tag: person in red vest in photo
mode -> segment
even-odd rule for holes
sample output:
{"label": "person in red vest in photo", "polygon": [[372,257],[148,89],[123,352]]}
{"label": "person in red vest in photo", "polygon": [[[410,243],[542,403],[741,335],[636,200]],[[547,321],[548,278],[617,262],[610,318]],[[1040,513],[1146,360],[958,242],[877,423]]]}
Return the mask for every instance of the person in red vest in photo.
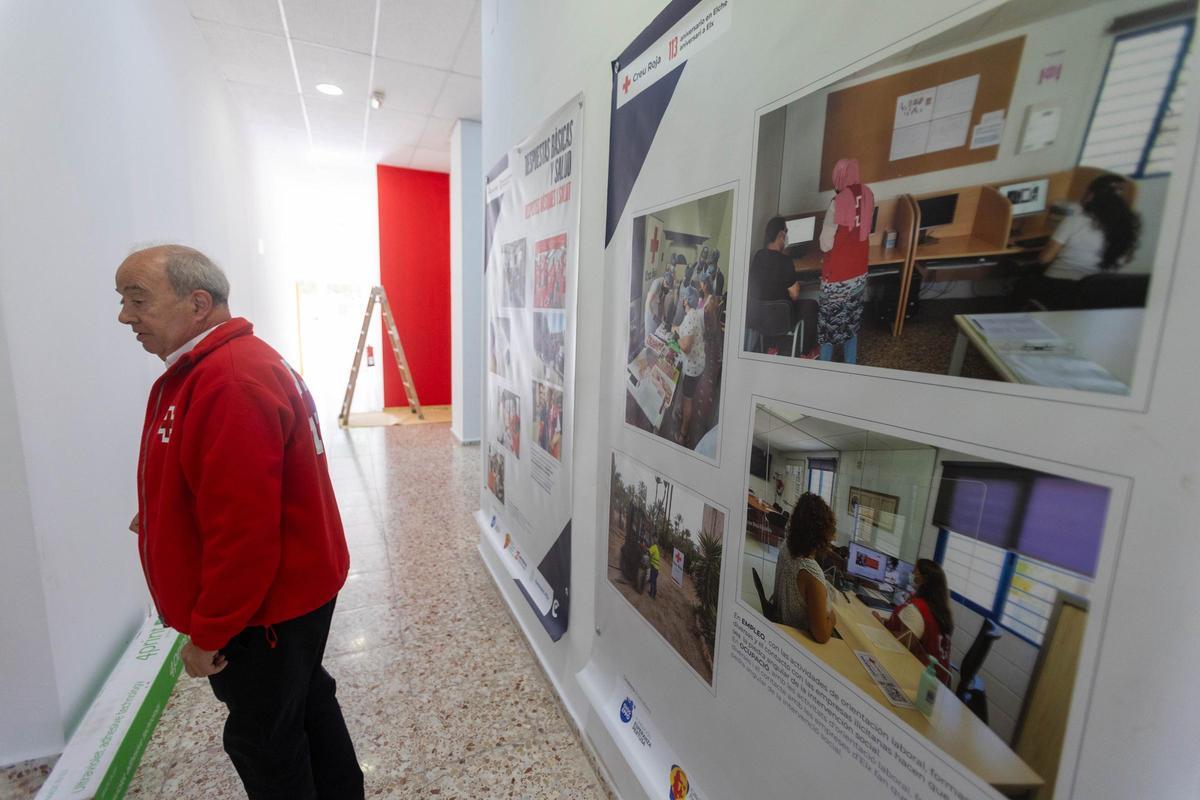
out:
{"label": "person in red vest in photo", "polygon": [[322,664],[336,598],[348,575],[349,555],[312,396],[299,376],[272,347],[256,337],[248,320],[232,317],[228,305],[229,281],[204,253],[175,244],[135,251],[116,270],[116,289],[121,298],[118,322],[129,326],[143,349],[163,360],[166,369],[151,389],[145,417],[137,478],[138,512],[130,526],[138,536],[139,553],[149,592],[164,624],[189,637],[179,653],[188,676],[208,678],[214,695],[228,708],[222,741],[251,799],[364,798],[364,778],[336,696],[336,683]]}
{"label": "person in red vest in photo", "polygon": [[819,242],[823,256],[818,318],[818,340],[821,360],[833,361],[834,345],[842,345],[842,362],[852,364],[857,360],[857,339],[860,327],[867,284],[870,227],[874,209],[873,191],[860,181],[857,159],[841,159],[834,165],[833,180],[835,195],[825,215]]}
{"label": "person in red vest in photo", "polygon": [[912,575],[916,590],[911,599],[895,609],[890,617],[884,621],[885,626],[902,640],[910,635],[918,641],[926,654],[934,656],[942,667],[938,672],[939,677],[945,685],[950,686],[950,668],[951,638],[954,627],[947,580],[944,572],[938,563],[929,559],[918,559]]}

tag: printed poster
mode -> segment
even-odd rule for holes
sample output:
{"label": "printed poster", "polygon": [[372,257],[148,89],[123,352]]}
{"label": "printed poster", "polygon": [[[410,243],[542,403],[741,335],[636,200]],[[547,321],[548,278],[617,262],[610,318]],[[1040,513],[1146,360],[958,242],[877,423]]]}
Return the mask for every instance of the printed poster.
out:
{"label": "printed poster", "polygon": [[578,262],[579,174],[583,102],[577,95],[504,156],[487,175],[485,219],[485,288],[487,324],[486,426],[484,440],[485,478],[481,493],[482,521],[504,564],[555,642],[567,629],[569,605],[572,437],[576,275]]}

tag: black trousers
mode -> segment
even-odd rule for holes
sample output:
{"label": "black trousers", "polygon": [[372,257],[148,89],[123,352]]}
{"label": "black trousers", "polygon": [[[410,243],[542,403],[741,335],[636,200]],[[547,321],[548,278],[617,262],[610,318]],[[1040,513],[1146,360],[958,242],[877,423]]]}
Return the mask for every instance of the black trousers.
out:
{"label": "black trousers", "polygon": [[224,727],[223,744],[244,784],[250,800],[354,800],[364,797],[363,775],[335,693],[337,684],[321,664],[336,599],[309,614],[268,627],[249,627],[237,635],[221,650],[229,663],[223,671],[208,677],[215,695],[230,711]]}

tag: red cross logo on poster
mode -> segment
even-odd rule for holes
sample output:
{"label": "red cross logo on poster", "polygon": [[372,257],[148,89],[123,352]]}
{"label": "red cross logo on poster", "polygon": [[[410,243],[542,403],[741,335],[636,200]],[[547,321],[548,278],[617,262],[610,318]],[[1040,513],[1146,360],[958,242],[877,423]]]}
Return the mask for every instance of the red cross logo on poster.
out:
{"label": "red cross logo on poster", "polygon": [[673,37],[670,41],[668,46],[669,52],[669,60],[672,60],[676,58],[678,54],[678,37]]}
{"label": "red cross logo on poster", "polygon": [[631,84],[631,80],[628,75],[627,75],[622,85],[622,91],[627,94],[629,88]]}

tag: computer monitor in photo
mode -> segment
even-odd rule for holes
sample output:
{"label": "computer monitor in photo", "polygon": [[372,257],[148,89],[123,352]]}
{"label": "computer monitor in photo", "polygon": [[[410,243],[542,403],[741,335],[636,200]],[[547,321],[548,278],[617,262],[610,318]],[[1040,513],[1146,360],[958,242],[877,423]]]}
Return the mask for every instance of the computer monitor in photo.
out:
{"label": "computer monitor in photo", "polygon": [[787,231],[787,246],[810,242],[814,238],[816,217],[812,215],[786,221]]}
{"label": "computer monitor in photo", "polygon": [[948,194],[919,200],[918,205],[920,212],[920,226],[921,230],[947,225],[953,222],[956,210],[958,194]]}
{"label": "computer monitor in photo", "polygon": [[855,543],[850,543],[847,564],[847,572],[858,577],[880,582],[884,579],[887,558],[880,552]]}
{"label": "computer monitor in photo", "polygon": [[1049,179],[1041,179],[1016,183],[1000,187],[999,191],[1011,202],[1013,215],[1018,216],[1043,212],[1046,208],[1046,197],[1049,187]]}

